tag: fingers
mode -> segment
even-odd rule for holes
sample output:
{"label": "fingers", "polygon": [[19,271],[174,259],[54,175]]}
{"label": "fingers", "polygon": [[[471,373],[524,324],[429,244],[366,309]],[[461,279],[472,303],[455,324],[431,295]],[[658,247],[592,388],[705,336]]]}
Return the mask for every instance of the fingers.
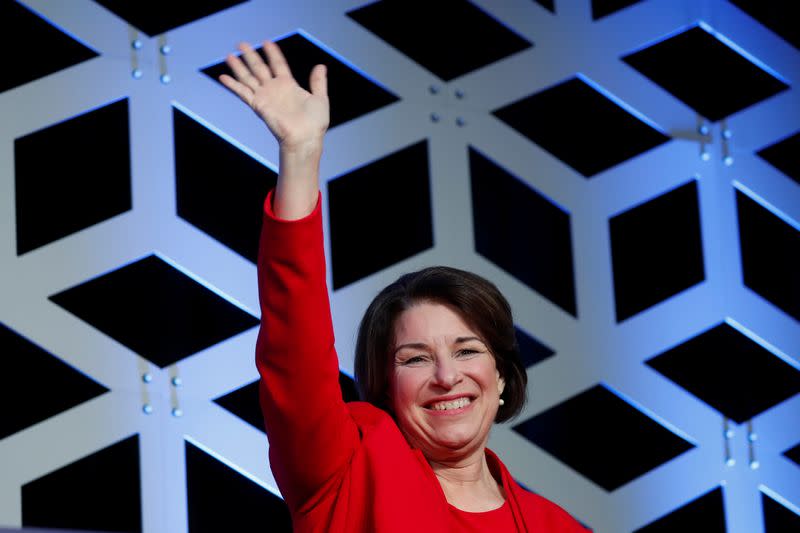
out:
{"label": "fingers", "polygon": [[327,70],[325,66],[320,64],[314,67],[311,72],[309,80],[309,84],[312,94],[319,96],[323,96],[327,98],[328,94],[327,89],[327,75],[326,77]]}
{"label": "fingers", "polygon": [[252,74],[262,83],[272,78],[272,73],[269,67],[264,62],[259,54],[247,43],[242,43],[239,46],[246,64]]}
{"label": "fingers", "polygon": [[[242,53],[240,57],[230,53],[225,59],[233,74],[233,78],[225,73],[219,77],[220,82],[242,99],[249,104],[253,97],[254,92],[263,84],[275,76],[292,76],[287,61],[277,44],[270,41],[264,41],[264,48],[269,64],[265,63],[260,55],[246,42],[240,43],[238,47]],[[327,86],[326,71],[324,65],[317,65],[312,71],[310,78],[312,93],[327,96]]]}
{"label": "fingers", "polygon": [[282,52],[276,43],[269,41],[264,41],[263,46],[265,52],[271,69],[275,76],[292,76],[291,72],[287,62]]}
{"label": "fingers", "polygon": [[252,89],[234,79],[230,76],[226,74],[222,74],[219,78],[219,80],[222,84],[233,92],[246,103],[250,106],[253,93]]}
{"label": "fingers", "polygon": [[242,61],[240,58],[230,53],[226,58],[226,62],[231,69],[235,77],[236,81],[245,85],[254,91],[260,84],[259,80]]}

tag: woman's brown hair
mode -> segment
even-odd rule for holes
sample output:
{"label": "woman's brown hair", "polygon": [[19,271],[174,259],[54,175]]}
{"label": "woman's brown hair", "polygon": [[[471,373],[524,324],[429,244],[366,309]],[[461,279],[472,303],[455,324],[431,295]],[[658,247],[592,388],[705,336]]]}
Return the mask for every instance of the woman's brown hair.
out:
{"label": "woman's brown hair", "polygon": [[503,422],[519,414],[526,400],[527,373],[520,359],[510,305],[493,283],[473,273],[445,266],[435,266],[404,275],[381,291],[370,304],[361,322],[358,333],[355,357],[355,376],[361,399],[391,413],[388,396],[391,359],[389,355],[394,341],[394,323],[403,311],[422,301],[436,302],[450,306],[481,336],[495,359],[496,366],[505,383],[503,395],[504,405],[500,405],[495,421]]}

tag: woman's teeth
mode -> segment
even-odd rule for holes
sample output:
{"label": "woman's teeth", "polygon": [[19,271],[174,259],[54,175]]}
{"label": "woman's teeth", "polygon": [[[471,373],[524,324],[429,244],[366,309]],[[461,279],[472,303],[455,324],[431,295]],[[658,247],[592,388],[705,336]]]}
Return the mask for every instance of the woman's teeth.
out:
{"label": "woman's teeth", "polygon": [[462,408],[471,403],[471,399],[466,397],[462,397],[455,400],[435,403],[430,406],[431,409],[436,410],[446,410]]}

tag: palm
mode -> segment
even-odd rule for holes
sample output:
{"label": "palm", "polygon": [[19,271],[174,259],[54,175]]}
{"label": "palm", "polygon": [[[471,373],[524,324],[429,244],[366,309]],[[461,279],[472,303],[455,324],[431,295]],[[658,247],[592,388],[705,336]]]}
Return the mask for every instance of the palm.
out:
{"label": "palm", "polygon": [[255,91],[249,104],[253,109],[265,122],[280,143],[295,144],[310,138],[321,137],[328,125],[329,117],[328,103],[327,98],[312,94],[298,85],[293,78],[275,78],[261,86]]}
{"label": "palm", "polygon": [[264,46],[270,65],[265,64],[261,58],[249,45],[244,44],[239,47],[243,52],[244,62],[236,56],[228,55],[227,62],[237,79],[227,75],[220,76],[221,82],[235,93],[261,117],[281,145],[290,147],[321,139],[329,124],[329,106],[324,68],[318,65],[312,70],[310,82],[311,92],[301,88],[291,74],[284,57],[275,43],[265,43]]}

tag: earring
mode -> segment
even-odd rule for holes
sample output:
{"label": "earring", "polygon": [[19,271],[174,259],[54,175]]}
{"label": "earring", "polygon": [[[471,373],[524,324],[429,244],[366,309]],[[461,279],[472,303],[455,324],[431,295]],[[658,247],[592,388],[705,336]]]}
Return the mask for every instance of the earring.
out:
{"label": "earring", "polygon": [[506,403],[505,402],[503,398],[500,398],[499,401],[499,405],[502,406]]}

